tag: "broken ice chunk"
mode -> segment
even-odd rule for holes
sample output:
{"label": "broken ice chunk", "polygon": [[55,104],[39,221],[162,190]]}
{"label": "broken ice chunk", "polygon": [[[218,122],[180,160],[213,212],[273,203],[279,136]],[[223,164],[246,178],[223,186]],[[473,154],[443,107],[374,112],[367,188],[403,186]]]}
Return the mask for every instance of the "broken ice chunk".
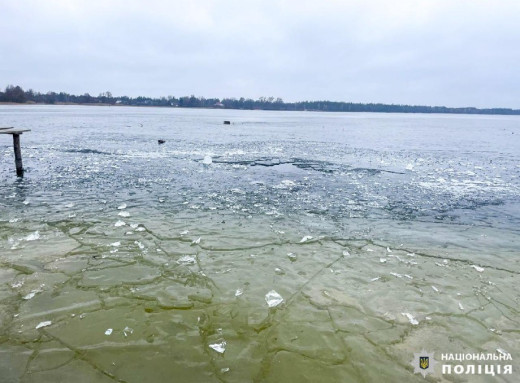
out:
{"label": "broken ice chunk", "polygon": [[236,290],[235,295],[237,297],[241,296],[243,294],[243,290],[239,288],[239,289]]}
{"label": "broken ice chunk", "polygon": [[109,336],[110,335],[112,334],[113,330],[114,329],[110,328],[105,331],[105,335]]}
{"label": "broken ice chunk", "polygon": [[484,270],[484,268],[482,267],[480,267],[476,265],[471,265],[472,269],[473,268],[478,272],[482,273]]}
{"label": "broken ice chunk", "polygon": [[178,264],[182,264],[186,265],[195,264],[196,262],[196,261],[195,257],[189,255],[185,255],[178,259],[177,262]]}
{"label": "broken ice chunk", "polygon": [[459,301],[458,305],[460,310],[464,310],[464,307],[463,306]]}
{"label": "broken ice chunk", "polygon": [[131,328],[127,326],[123,329],[123,333],[126,338],[127,336],[132,334],[134,330]]}
{"label": "broken ice chunk", "polygon": [[121,245],[121,242],[118,241],[118,242],[111,243],[109,246],[118,247]]}
{"label": "broken ice chunk", "polygon": [[274,290],[271,290],[266,294],[265,299],[269,307],[275,307],[282,303],[283,301],[283,297]]}
{"label": "broken ice chunk", "polygon": [[202,161],[202,162],[204,165],[208,165],[212,164],[212,157],[208,155],[206,155]]}
{"label": "broken ice chunk", "polygon": [[380,263],[386,263],[387,261],[387,259],[385,258],[380,258]]}
{"label": "broken ice chunk", "polygon": [[300,243],[303,243],[308,241],[314,238],[311,236],[304,236],[300,241]]}
{"label": "broken ice chunk", "polygon": [[130,213],[126,211],[120,211],[122,212],[118,213],[119,216],[124,217],[129,217],[130,215]]}
{"label": "broken ice chunk", "polygon": [[40,237],[39,231],[37,231],[31,234],[26,237],[25,238],[26,241],[31,241],[38,240]]}
{"label": "broken ice chunk", "polygon": [[226,345],[226,341],[224,340],[223,340],[219,343],[210,344],[209,347],[216,351],[216,352],[221,353],[221,354],[225,352]]}
{"label": "broken ice chunk", "polygon": [[115,227],[119,227],[124,226],[127,224],[123,221],[119,220],[114,224]]}
{"label": "broken ice chunk", "polygon": [[45,327],[49,326],[53,323],[50,321],[42,321],[44,322],[40,322],[36,327],[36,329],[37,329]]}
{"label": "broken ice chunk", "polygon": [[413,315],[409,313],[404,313],[403,311],[402,315],[407,317],[409,321],[412,325],[418,325],[419,323],[419,321],[415,319]]}
{"label": "broken ice chunk", "polygon": [[439,289],[436,287],[432,285],[432,287],[431,285],[432,289],[436,292],[439,292]]}
{"label": "broken ice chunk", "polygon": [[195,244],[200,244],[201,238],[200,236],[198,239],[192,241],[192,245]]}
{"label": "broken ice chunk", "polygon": [[116,209],[121,210],[126,209],[127,205],[126,203],[123,203]]}
{"label": "broken ice chunk", "polygon": [[291,262],[295,262],[297,259],[296,255],[292,253],[287,253],[287,256]]}

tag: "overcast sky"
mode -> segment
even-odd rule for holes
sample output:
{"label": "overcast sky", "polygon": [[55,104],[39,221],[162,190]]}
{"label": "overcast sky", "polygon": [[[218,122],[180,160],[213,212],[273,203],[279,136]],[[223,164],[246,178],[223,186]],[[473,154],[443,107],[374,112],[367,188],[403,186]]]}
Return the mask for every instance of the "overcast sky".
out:
{"label": "overcast sky", "polygon": [[328,99],[340,101],[463,106],[520,108],[520,0],[251,0],[186,0],[182,1],[136,0],[0,0],[0,87],[13,84],[43,92],[51,90],[78,94],[111,91],[113,95],[177,96],[190,95],[209,97],[280,97],[287,101]]}

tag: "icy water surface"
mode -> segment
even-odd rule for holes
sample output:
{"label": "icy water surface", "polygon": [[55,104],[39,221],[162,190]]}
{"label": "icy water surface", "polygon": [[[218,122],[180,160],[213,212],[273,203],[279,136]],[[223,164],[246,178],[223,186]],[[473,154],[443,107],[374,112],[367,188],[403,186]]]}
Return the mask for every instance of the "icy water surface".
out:
{"label": "icy water surface", "polygon": [[21,137],[26,177],[16,180],[10,137],[0,135],[0,382],[144,382],[330,382],[425,381],[409,362],[423,349],[434,352],[438,361],[441,353],[511,353],[513,375],[442,375],[439,368],[426,381],[517,382],[520,371],[520,275],[520,117],[492,116],[344,114],[105,107],[42,106],[0,106],[0,125],[33,129]]}

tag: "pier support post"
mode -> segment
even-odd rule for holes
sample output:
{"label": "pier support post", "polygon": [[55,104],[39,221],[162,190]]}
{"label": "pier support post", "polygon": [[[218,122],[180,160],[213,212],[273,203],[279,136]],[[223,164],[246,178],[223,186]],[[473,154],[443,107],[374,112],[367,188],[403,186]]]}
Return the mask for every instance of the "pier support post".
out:
{"label": "pier support post", "polygon": [[12,134],[13,138],[13,144],[14,148],[15,160],[16,172],[18,177],[23,177],[24,173],[22,161],[20,142],[20,135],[18,134]]}

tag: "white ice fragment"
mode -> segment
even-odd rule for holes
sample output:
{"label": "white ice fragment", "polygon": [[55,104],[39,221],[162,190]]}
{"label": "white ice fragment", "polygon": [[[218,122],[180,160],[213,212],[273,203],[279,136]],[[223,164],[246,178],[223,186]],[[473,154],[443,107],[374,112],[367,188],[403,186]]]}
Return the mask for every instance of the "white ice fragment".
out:
{"label": "white ice fragment", "polygon": [[130,227],[133,229],[137,229],[139,225],[135,223],[131,224],[130,223]]}
{"label": "white ice fragment", "polygon": [[114,224],[115,227],[119,227],[124,226],[127,224],[123,221],[119,220]]}
{"label": "white ice fragment", "polygon": [[407,274],[404,274],[405,277],[409,279],[413,279],[413,277]]}
{"label": "white ice fragment", "polygon": [[484,268],[482,267],[480,267],[476,265],[471,265],[472,269],[473,268],[478,272],[482,273],[484,270]]}
{"label": "white ice fragment", "polygon": [[118,242],[111,243],[109,246],[115,247],[119,247],[121,244],[122,243],[118,241]]}
{"label": "white ice fragment", "polygon": [[118,213],[118,216],[125,217],[129,217],[130,215],[130,213],[126,211],[122,211]]}
{"label": "white ice fragment", "polygon": [[177,263],[186,265],[195,264],[196,262],[196,261],[195,257],[189,255],[185,255],[183,256],[177,260]]}
{"label": "white ice fragment", "polygon": [[432,318],[428,316],[426,316],[425,319],[430,321],[431,319],[432,321]]}
{"label": "white ice fragment", "polygon": [[419,321],[415,319],[413,315],[409,313],[404,313],[403,311],[402,315],[407,317],[409,321],[412,325],[418,325],[419,323]]}
{"label": "white ice fragment", "polygon": [[237,289],[235,293],[235,297],[238,297],[242,295],[243,294],[243,290],[239,288],[240,289]]}
{"label": "white ice fragment", "polygon": [[192,244],[200,244],[201,238],[200,236],[198,239],[192,241]]}
{"label": "white ice fragment", "polygon": [[133,329],[127,326],[123,329],[123,333],[126,338],[129,335],[133,334]]}
{"label": "white ice fragment", "polygon": [[201,162],[205,165],[208,165],[212,164],[212,157],[208,155],[207,154]]}
{"label": "white ice fragment", "polygon": [[145,247],[140,241],[136,241],[134,242],[139,248],[139,249],[143,250]]}
{"label": "white ice fragment", "polygon": [[390,273],[390,274],[398,278],[402,278],[403,276],[403,275],[393,272]]}
{"label": "white ice fragment", "polygon": [[25,205],[27,205],[31,202],[30,201],[26,199],[26,200],[23,201],[24,206]]}
{"label": "white ice fragment", "polygon": [[386,250],[387,250],[387,252],[391,253],[392,251],[388,246]]}
{"label": "white ice fragment", "polygon": [[283,271],[284,270],[278,267],[275,268],[275,273],[279,275],[282,275],[286,273]]}
{"label": "white ice fragment", "polygon": [[42,321],[44,322],[40,322],[36,327],[36,329],[37,329],[45,327],[49,326],[53,323],[50,321]]}
{"label": "white ice fragment", "polygon": [[464,310],[464,307],[463,306],[459,301],[458,305],[460,310]]}
{"label": "white ice fragment", "polygon": [[187,230],[180,232],[180,235],[183,236],[188,234],[190,232]]}
{"label": "white ice fragment", "polygon": [[343,256],[350,256],[350,253],[346,250],[345,249],[342,253]]}
{"label": "white ice fragment", "polygon": [[36,292],[32,291],[34,292],[31,292],[23,297],[24,300],[29,300],[33,298],[36,294]]}
{"label": "white ice fragment", "polygon": [[406,170],[413,170],[414,166],[413,164],[409,163],[406,165]]}
{"label": "white ice fragment", "polygon": [[287,258],[288,256],[289,260],[293,262],[297,260],[297,256],[295,254],[291,253],[287,253]]}
{"label": "white ice fragment", "polygon": [[380,263],[386,263],[387,261],[387,259],[385,258],[380,258]]}
{"label": "white ice fragment", "polygon": [[140,232],[142,232],[146,230],[144,227],[137,227],[135,230],[135,231]]}
{"label": "white ice fragment", "polygon": [[308,241],[314,238],[311,236],[304,236],[300,241],[300,243],[303,243]]}
{"label": "white ice fragment", "polygon": [[126,209],[127,205],[126,203],[123,203],[116,209],[121,210]]}
{"label": "white ice fragment", "polygon": [[226,344],[227,344],[225,340],[223,340],[219,343],[210,344],[209,347],[216,351],[216,352],[221,353],[221,354],[225,352]]}
{"label": "white ice fragment", "polygon": [[38,240],[40,237],[39,231],[35,231],[37,232],[32,233],[26,237],[25,238],[26,241],[31,241]]}
{"label": "white ice fragment", "polygon": [[505,356],[507,356],[509,353],[506,351],[500,348],[497,348],[496,351],[501,354]]}
{"label": "white ice fragment", "polygon": [[221,368],[220,372],[223,373],[229,372],[230,370],[230,368],[228,367],[224,368]]}
{"label": "white ice fragment", "polygon": [[112,328],[108,328],[105,332],[105,336],[106,335],[108,336],[112,334],[113,330]]}
{"label": "white ice fragment", "polygon": [[283,297],[274,290],[271,290],[266,294],[265,299],[269,307],[275,307],[282,303],[283,301]]}
{"label": "white ice fragment", "polygon": [[376,281],[380,279],[379,275],[378,277],[373,278],[369,281],[373,282]]}
{"label": "white ice fragment", "polygon": [[374,250],[370,248],[367,248],[366,251],[369,252],[373,252]]}
{"label": "white ice fragment", "polygon": [[431,285],[432,289],[436,292],[439,292],[439,289],[436,287],[432,285],[432,287]]}

